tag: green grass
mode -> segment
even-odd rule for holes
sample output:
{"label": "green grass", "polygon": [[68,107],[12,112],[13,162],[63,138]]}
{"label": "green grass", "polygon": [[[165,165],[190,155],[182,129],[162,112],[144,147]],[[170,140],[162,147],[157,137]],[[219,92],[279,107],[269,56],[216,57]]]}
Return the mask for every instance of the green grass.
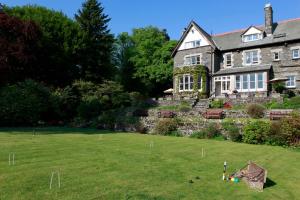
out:
{"label": "green grass", "polygon": [[[71,129],[37,129],[34,136],[32,129],[6,129],[0,130],[0,200],[8,200],[61,199],[65,200],[86,199],[197,199],[290,199],[299,199],[300,193],[300,151],[296,149],[287,149],[279,147],[253,145],[234,143],[225,141],[201,140],[188,138],[168,137],[134,134],[99,132],[95,130]],[[269,185],[262,193],[249,189],[245,183],[241,182],[237,184],[221,181],[224,160],[228,161],[229,172],[244,166],[249,159],[268,169]],[[61,174],[61,189],[57,188],[57,179],[54,180],[53,190],[48,189],[51,172],[58,170]],[[16,156],[16,166],[8,166],[8,155],[12,151]],[[201,158],[201,148],[205,148],[206,156]],[[195,180],[196,176],[200,176],[200,180]],[[189,183],[189,179],[193,179],[194,183]],[[153,148],[149,147],[153,142]]]}

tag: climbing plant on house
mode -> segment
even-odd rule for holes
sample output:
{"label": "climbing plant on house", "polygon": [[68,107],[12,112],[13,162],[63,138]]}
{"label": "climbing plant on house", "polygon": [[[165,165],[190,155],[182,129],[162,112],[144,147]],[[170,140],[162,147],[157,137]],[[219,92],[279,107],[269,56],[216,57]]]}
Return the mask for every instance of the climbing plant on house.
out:
{"label": "climbing plant on house", "polygon": [[[185,91],[180,93],[183,95],[198,92],[198,97],[201,98],[207,97],[207,69],[202,65],[198,65],[193,67],[189,66],[179,67],[174,68],[173,73],[174,78],[175,82],[175,90],[177,94],[179,91],[179,77],[184,75],[185,74],[190,74],[193,76],[193,80],[196,82],[193,85],[193,91]],[[201,88],[198,88],[198,85],[199,77],[201,77]]]}

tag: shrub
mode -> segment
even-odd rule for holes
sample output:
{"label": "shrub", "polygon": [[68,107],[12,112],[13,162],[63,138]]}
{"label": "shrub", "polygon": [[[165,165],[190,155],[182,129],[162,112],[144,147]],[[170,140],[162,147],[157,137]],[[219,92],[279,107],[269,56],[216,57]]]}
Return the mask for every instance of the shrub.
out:
{"label": "shrub", "polygon": [[251,121],[246,124],[243,131],[244,131],[242,138],[243,142],[251,144],[261,144],[265,143],[268,132],[269,134],[270,128],[270,123],[266,122],[267,121],[253,120],[255,121]]}
{"label": "shrub", "polygon": [[278,93],[282,94],[285,89],[286,89],[284,84],[282,83],[274,83],[273,86],[275,91]]}
{"label": "shrub", "polygon": [[51,94],[50,90],[46,87],[41,84],[31,80],[27,80],[23,82],[20,82],[16,84],[3,87],[0,91],[0,120],[1,118],[0,124],[6,126],[26,126],[35,125],[41,120],[48,120],[49,116],[52,111],[52,105],[50,100]]}
{"label": "shrub", "polygon": [[246,109],[247,114],[251,117],[254,118],[262,118],[264,115],[265,107],[259,104],[249,104]]}
{"label": "shrub", "polygon": [[293,97],[289,99],[288,98],[284,99],[284,104],[283,102],[284,108],[291,109],[296,109],[300,108],[300,96],[296,96],[294,97]]}
{"label": "shrub", "polygon": [[202,130],[202,131],[193,132],[190,136],[192,138],[204,139],[207,138],[207,132]]}
{"label": "shrub", "polygon": [[239,128],[234,121],[224,121],[222,124],[222,126],[226,133],[227,137],[231,140],[235,142],[240,142],[242,139],[242,135],[240,134],[240,130]]}
{"label": "shrub", "polygon": [[205,138],[210,139],[215,138],[221,136],[221,131],[219,127],[216,123],[209,123],[207,127],[197,132],[194,132],[190,137],[194,138],[203,139]]}
{"label": "shrub", "polygon": [[270,126],[270,130],[267,134],[266,139],[266,144],[273,145],[278,145],[280,146],[287,145],[287,139],[283,133],[282,135],[281,128],[282,124],[281,121],[272,121]]}
{"label": "shrub", "polygon": [[290,90],[287,90],[286,93],[288,98],[291,98],[296,96],[294,91]]}
{"label": "shrub", "polygon": [[154,129],[154,133],[162,135],[168,135],[172,134],[172,132],[177,130],[178,123],[176,119],[160,119],[156,124]]}
{"label": "shrub", "polygon": [[223,108],[224,104],[223,100],[221,99],[217,100],[213,100],[210,105],[211,108]]}
{"label": "shrub", "polygon": [[288,117],[281,119],[280,123],[281,127],[281,133],[286,140],[287,143],[292,146],[299,146],[300,140],[300,117],[299,113],[294,112]]}

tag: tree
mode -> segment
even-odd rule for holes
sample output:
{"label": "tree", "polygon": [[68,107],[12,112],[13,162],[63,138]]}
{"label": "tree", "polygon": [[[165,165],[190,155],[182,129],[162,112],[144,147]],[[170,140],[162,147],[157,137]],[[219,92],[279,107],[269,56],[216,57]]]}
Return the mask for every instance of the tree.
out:
{"label": "tree", "polygon": [[78,78],[78,51],[82,45],[82,38],[79,25],[74,21],[70,19],[62,13],[38,6],[24,6],[22,7],[15,7],[11,8],[7,7],[4,10],[8,15],[17,17],[24,20],[34,21],[40,27],[42,34],[39,43],[39,49],[35,54],[37,61],[35,72],[32,78],[36,80],[45,82],[52,85],[59,86],[63,86],[73,82],[73,80]]}
{"label": "tree", "polygon": [[172,86],[172,70],[173,64],[172,60],[171,53],[174,48],[176,44],[176,41],[171,41],[168,35],[165,30],[161,30],[155,27],[150,26],[145,28],[135,29],[134,28],[132,38],[135,47],[133,55],[130,60],[133,64],[135,69],[134,77],[138,79],[143,83],[144,87],[143,93],[145,92],[152,96],[156,96],[162,93],[163,90],[168,88]]}
{"label": "tree", "polygon": [[76,21],[78,22],[84,34],[83,40],[84,48],[81,49],[80,54],[80,62],[82,78],[89,81],[100,82],[104,79],[111,79],[113,72],[111,61],[111,55],[114,41],[113,36],[110,32],[107,25],[110,20],[109,16],[104,13],[104,9],[101,4],[96,0],[88,0],[82,4],[82,8],[75,16]]}
{"label": "tree", "polygon": [[113,59],[114,64],[119,71],[117,78],[118,81],[123,85],[125,90],[128,91],[133,91],[137,89],[136,87],[132,87],[140,84],[136,84],[138,80],[134,78],[133,74],[135,73],[133,64],[130,60],[133,55],[134,51],[134,44],[132,38],[127,32],[123,32],[117,36],[114,46]]}
{"label": "tree", "polygon": [[34,68],[37,60],[36,55],[38,43],[40,36],[40,29],[36,24],[31,21],[24,21],[17,18],[9,16],[3,12],[0,11],[0,83],[9,83],[14,82],[25,79],[27,77],[32,77],[34,72],[37,68]]}

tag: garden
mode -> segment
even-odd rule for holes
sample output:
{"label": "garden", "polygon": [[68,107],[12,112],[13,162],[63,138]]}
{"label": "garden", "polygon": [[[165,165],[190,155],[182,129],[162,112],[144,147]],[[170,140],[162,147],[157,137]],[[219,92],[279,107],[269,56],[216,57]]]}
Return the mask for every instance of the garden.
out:
{"label": "garden", "polygon": [[[93,129],[63,128],[1,128],[0,133],[0,144],[1,148],[0,155],[0,198],[13,200],[32,199],[129,199],[297,199],[300,194],[300,171],[300,155],[298,149],[285,148],[265,145],[256,145],[205,139],[201,140],[179,137],[167,137],[152,135],[145,135],[133,133],[115,133]],[[231,173],[241,168],[250,160],[259,164],[268,170],[268,177],[264,192],[253,191],[243,182],[236,183],[223,181],[222,177],[223,163],[226,159],[228,166],[227,171]],[[8,157],[10,153],[14,153],[14,163],[9,163]],[[200,150],[204,148],[204,156]],[[60,180],[58,181],[58,172]]]}

